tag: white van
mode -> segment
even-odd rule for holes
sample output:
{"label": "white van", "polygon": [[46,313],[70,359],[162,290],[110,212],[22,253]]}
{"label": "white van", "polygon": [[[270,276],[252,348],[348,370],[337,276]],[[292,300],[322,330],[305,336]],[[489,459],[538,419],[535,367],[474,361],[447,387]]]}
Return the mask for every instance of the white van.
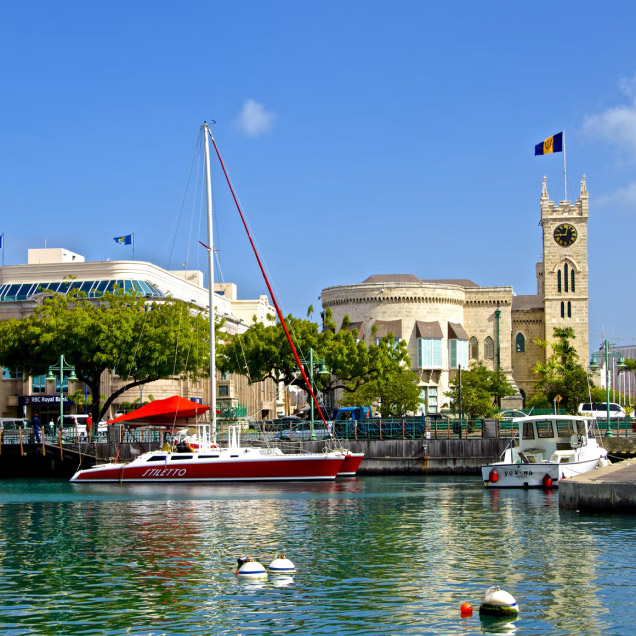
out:
{"label": "white van", "polygon": [[[581,415],[587,415],[599,419],[607,418],[607,407],[608,403],[580,403],[578,409],[578,413]],[[611,419],[624,418],[626,417],[626,413],[624,409],[621,405],[614,403],[609,403],[609,415]]]}
{"label": "white van", "polygon": [[[84,439],[87,435],[86,424],[89,415],[85,414],[75,414],[71,415],[64,415],[62,431],[63,435],[69,435],[78,434],[76,435]],[[107,429],[107,424],[103,419],[96,428],[94,423],[92,434],[105,433]],[[59,416],[56,420],[56,430],[59,430],[60,419]]]}
{"label": "white van", "polygon": [[31,426],[28,420],[21,418],[0,418],[0,431],[4,431],[8,433],[12,432],[16,432],[21,429],[24,430]]}

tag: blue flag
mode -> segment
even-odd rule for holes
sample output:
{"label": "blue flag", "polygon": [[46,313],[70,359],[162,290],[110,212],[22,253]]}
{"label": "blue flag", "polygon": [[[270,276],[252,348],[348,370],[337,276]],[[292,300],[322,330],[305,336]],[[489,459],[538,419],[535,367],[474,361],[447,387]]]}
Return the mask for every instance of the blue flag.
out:
{"label": "blue flag", "polygon": [[131,235],[120,236],[118,237],[114,237],[114,241],[119,244],[129,245],[133,243],[133,234],[129,234]]}
{"label": "blue flag", "polygon": [[4,234],[0,234],[0,248],[3,248]]}

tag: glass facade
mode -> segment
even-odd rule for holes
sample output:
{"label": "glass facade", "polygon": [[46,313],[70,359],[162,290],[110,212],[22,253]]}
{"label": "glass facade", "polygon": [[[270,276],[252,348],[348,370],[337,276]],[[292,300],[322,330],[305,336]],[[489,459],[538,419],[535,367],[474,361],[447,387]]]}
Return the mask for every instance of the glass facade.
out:
{"label": "glass facade", "polygon": [[89,298],[103,295],[107,290],[111,290],[116,287],[120,288],[127,292],[135,291],[144,296],[163,299],[164,295],[157,286],[147,281],[137,280],[122,280],[108,279],[110,280],[46,282],[41,283],[5,284],[0,286],[0,302],[4,302],[26,300],[38,293],[53,292],[66,293],[71,289],[78,289],[86,294]]}

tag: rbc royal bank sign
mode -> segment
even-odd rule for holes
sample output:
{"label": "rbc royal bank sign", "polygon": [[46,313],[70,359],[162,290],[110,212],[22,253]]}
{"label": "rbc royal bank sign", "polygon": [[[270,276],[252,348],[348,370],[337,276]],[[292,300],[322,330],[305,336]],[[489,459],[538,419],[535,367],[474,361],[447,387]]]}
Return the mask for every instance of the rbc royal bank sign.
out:
{"label": "rbc royal bank sign", "polygon": [[[28,395],[26,396],[18,396],[18,402],[19,406],[40,405],[59,405],[60,401],[60,395]],[[64,398],[64,405],[71,405],[75,403],[71,400]]]}

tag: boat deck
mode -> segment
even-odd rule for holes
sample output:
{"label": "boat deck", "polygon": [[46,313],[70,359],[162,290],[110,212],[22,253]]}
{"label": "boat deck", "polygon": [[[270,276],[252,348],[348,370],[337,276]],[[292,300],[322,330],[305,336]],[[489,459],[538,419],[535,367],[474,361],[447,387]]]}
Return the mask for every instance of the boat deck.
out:
{"label": "boat deck", "polygon": [[559,506],[564,509],[606,512],[636,512],[636,459],[631,459],[602,468],[597,469],[570,479],[562,480],[559,485]]}

